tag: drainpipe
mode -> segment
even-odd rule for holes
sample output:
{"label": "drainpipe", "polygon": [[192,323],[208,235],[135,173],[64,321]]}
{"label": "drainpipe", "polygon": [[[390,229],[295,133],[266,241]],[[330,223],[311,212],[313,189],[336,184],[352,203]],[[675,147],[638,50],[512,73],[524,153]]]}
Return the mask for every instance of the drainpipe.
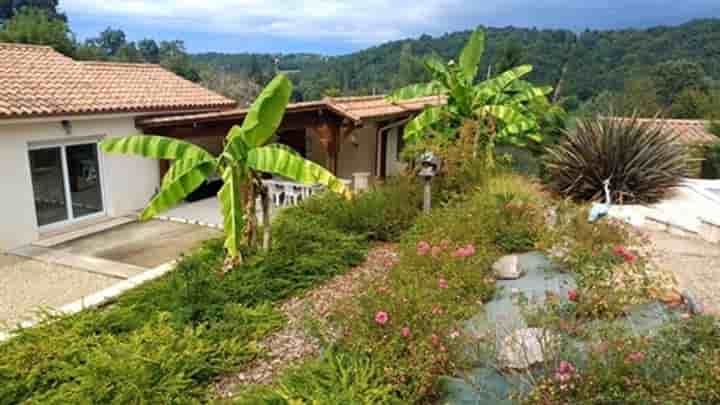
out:
{"label": "drainpipe", "polygon": [[[408,117],[404,119],[387,125],[382,127],[377,130],[376,141],[376,147],[377,155],[376,169],[376,173],[379,177],[382,165],[381,160],[386,156],[381,156],[381,152],[383,149],[380,144],[382,140],[382,134],[386,131],[396,128],[405,124],[410,121],[414,117]],[[384,152],[387,152],[386,147]]]}

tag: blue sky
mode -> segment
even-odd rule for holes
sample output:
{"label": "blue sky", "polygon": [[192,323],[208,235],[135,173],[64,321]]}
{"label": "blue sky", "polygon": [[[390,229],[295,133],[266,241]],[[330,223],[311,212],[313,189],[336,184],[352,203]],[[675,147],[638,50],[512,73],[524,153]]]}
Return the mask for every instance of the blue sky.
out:
{"label": "blue sky", "polygon": [[424,33],[433,35],[473,28],[478,25],[550,28],[568,28],[573,30],[642,27],[664,24],[679,24],[694,18],[720,17],[720,0],[349,0],[343,1],[321,0],[107,0],[61,0],[61,6],[69,16],[72,28],[79,38],[91,37],[108,26],[123,29],[132,41],[146,37],[158,39],[183,39],[191,52],[217,51],[226,52],[311,52],[333,55],[347,53],[391,40],[418,36]]}

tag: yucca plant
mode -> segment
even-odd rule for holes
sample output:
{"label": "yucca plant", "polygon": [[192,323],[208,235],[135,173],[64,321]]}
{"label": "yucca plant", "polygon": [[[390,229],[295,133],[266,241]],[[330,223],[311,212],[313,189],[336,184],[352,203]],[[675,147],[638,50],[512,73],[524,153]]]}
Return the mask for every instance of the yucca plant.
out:
{"label": "yucca plant", "polygon": [[566,132],[563,140],[558,144],[547,149],[546,164],[550,178],[549,185],[554,191],[577,200],[594,201],[604,200],[604,181],[609,180],[612,202],[617,204],[658,202],[674,187],[678,185],[686,174],[688,161],[686,151],[671,132],[659,122],[641,121],[635,116],[629,118],[607,118],[603,117],[580,119],[574,132]]}
{"label": "yucca plant", "polygon": [[332,191],[349,195],[348,191],[342,182],[320,165],[305,159],[290,148],[281,144],[269,144],[281,122],[292,90],[291,82],[283,75],[278,75],[261,93],[250,108],[241,126],[233,126],[226,137],[224,150],[218,158],[199,146],[173,138],[150,135],[136,135],[103,141],[100,145],[103,152],[131,154],[152,158],[174,160],[173,164],[163,178],[160,191],[139,216],[140,220],[147,220],[179,203],[189,194],[200,186],[213,173],[217,173],[224,183],[218,194],[224,219],[225,247],[229,257],[241,260],[240,249],[244,233],[246,243],[253,243],[257,225],[255,203],[257,195],[261,196],[264,215],[264,248],[269,249],[270,242],[269,209],[269,194],[260,177],[261,173],[276,174],[304,184],[322,184]]}

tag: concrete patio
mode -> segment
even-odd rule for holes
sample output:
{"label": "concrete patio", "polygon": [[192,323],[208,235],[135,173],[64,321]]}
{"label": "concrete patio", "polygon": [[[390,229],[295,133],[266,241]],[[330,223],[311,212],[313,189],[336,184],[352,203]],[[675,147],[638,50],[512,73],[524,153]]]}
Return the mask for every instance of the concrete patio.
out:
{"label": "concrete patio", "polygon": [[[70,240],[65,240],[58,235],[54,237],[65,242],[49,247],[46,240],[36,245],[25,246],[0,255],[0,331],[10,329],[19,322],[33,320],[39,307],[54,310],[68,307],[80,309],[110,298],[114,293],[139,285],[142,281],[162,274],[169,269],[167,264],[206,240],[221,236],[221,231],[207,227],[155,220],[142,223],[136,222],[126,223],[107,229],[103,225],[99,227],[100,231]],[[161,273],[158,268],[165,268]]]}

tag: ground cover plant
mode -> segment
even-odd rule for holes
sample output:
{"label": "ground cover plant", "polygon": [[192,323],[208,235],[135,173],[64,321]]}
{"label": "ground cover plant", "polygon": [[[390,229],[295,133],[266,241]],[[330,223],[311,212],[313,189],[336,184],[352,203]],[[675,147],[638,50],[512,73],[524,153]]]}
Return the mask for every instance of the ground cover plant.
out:
{"label": "ground cover plant", "polygon": [[[208,386],[219,375],[237,369],[263,355],[256,342],[284,326],[284,318],[274,304],[303,292],[363,261],[369,243],[373,240],[393,239],[409,227],[419,212],[419,203],[406,208],[416,193],[413,187],[377,187],[351,201],[327,193],[300,206],[283,210],[274,221],[276,240],[270,252],[245,250],[246,262],[228,273],[222,272],[225,253],[222,240],[212,240],[180,260],[175,270],[166,276],[127,293],[107,308],[89,310],[73,316],[47,319],[37,327],[20,331],[16,337],[0,345],[0,379],[0,403],[201,403],[211,395]],[[372,214],[372,224],[352,222],[364,214]],[[343,208],[330,210],[330,206]]]}

